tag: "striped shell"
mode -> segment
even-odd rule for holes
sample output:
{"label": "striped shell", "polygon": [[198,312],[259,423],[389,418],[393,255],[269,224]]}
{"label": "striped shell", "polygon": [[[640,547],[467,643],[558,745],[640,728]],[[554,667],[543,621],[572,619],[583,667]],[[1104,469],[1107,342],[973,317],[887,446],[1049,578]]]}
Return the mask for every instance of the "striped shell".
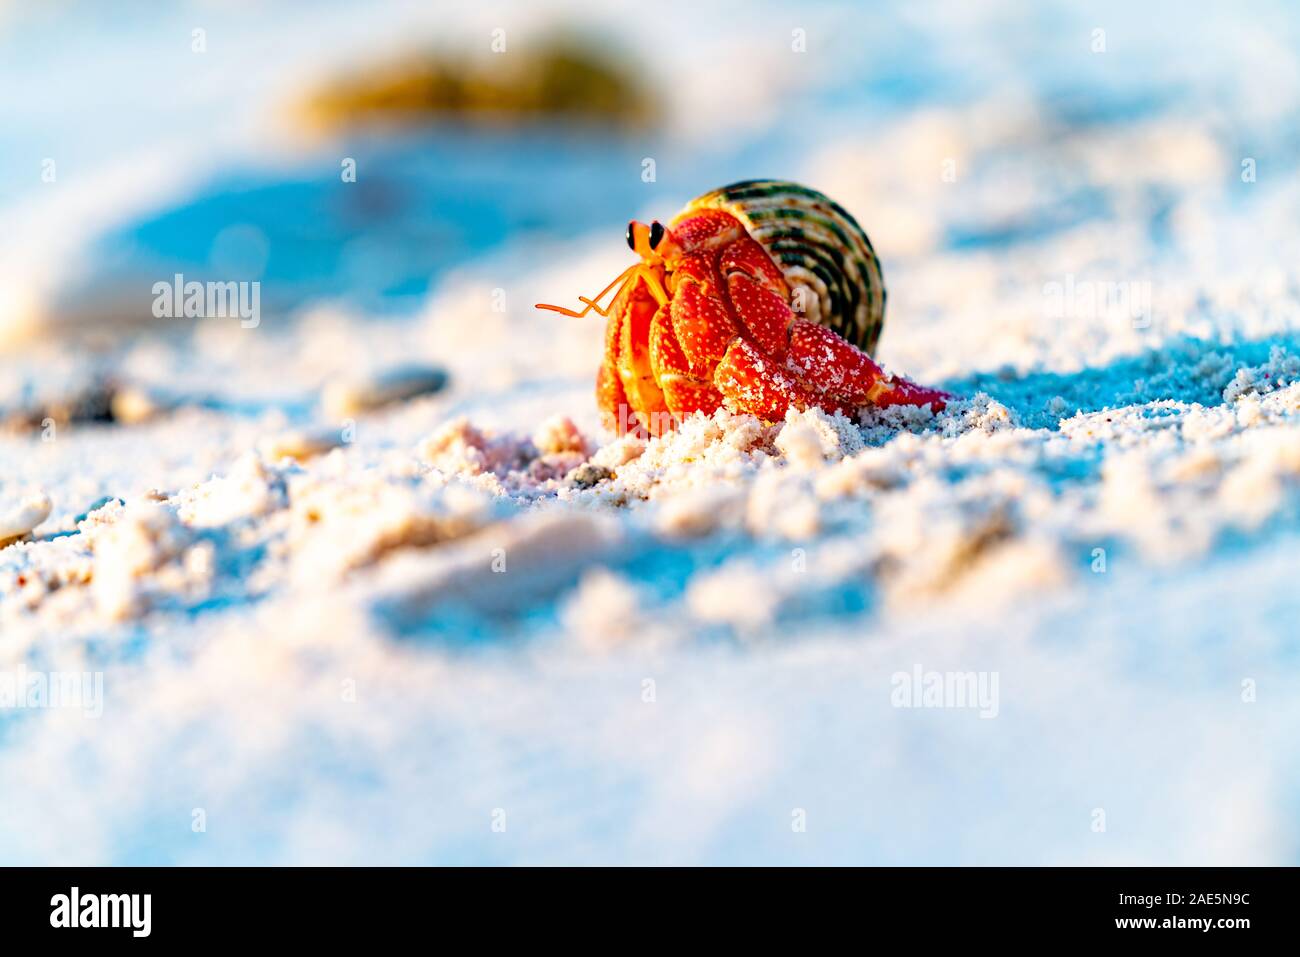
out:
{"label": "striped shell", "polygon": [[880,264],[868,238],[855,219],[837,203],[816,190],[783,180],[748,180],[711,191],[691,201],[676,219],[701,209],[722,209],[739,219],[782,270],[793,291],[804,288],[803,316],[831,329],[866,352],[873,354],[882,328],[886,294]]}

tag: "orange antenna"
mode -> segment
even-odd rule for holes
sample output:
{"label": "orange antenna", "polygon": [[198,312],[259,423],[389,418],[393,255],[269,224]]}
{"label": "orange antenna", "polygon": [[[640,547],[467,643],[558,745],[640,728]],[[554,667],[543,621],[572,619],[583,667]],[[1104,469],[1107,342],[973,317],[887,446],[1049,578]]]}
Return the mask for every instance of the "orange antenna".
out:
{"label": "orange antenna", "polygon": [[571,317],[580,318],[584,316],[593,309],[602,317],[607,317],[609,309],[598,305],[599,301],[616,286],[620,286],[619,293],[623,292],[621,286],[626,281],[634,281],[636,277],[629,275],[640,269],[641,263],[635,263],[618,276],[600,292],[590,298],[579,296],[579,301],[585,303],[586,307],[580,313],[561,306],[546,304],[536,304],[535,308],[552,311]]}

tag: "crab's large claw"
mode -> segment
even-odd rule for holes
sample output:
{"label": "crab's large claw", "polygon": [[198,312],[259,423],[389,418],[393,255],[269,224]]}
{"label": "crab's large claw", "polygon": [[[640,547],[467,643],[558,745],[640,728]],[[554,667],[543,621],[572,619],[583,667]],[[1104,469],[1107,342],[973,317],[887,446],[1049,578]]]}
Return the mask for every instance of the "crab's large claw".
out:
{"label": "crab's large claw", "polygon": [[650,335],[650,348],[651,364],[663,393],[668,408],[675,417],[682,418],[697,411],[710,415],[721,405],[722,397],[714,386],[708,364],[693,364],[687,359],[674,330],[669,307],[660,307],[653,320]]}

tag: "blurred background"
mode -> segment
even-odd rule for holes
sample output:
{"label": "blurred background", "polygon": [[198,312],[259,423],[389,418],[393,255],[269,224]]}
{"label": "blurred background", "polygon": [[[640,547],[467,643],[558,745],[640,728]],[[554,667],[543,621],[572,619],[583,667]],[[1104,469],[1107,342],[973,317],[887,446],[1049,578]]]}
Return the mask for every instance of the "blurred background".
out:
{"label": "blurred background", "polygon": [[[887,259],[942,248],[994,247],[1026,242],[1111,215],[1116,201],[1138,206],[1153,229],[1170,228],[1180,187],[1214,166],[1219,189],[1230,193],[1238,156],[1269,156],[1269,176],[1296,149],[1296,24],[1285,3],[1256,5],[1239,17],[1230,4],[1202,3],[1192,18],[1177,3],[1074,5],[990,1],[972,9],[963,3],[853,4],[636,5],[376,3],[361,17],[349,3],[91,3],[5,4],[0,22],[4,117],[1,145],[0,341],[15,341],[48,324],[96,329],[147,319],[153,281],[180,271],[193,279],[260,279],[264,309],[276,322],[322,300],[379,313],[413,312],[449,270],[502,248],[543,250],[599,229],[618,242],[618,225],[635,213],[670,215],[684,199],[744,175],[815,176],[869,225]],[[951,160],[965,186],[937,205],[943,161]],[[1050,164],[1018,165],[1026,150],[1050,148]],[[1110,195],[1096,171],[1128,186]]]}
{"label": "blurred background", "polygon": [[[1,713],[0,856],[21,862],[75,863],[1294,863],[1300,855],[1294,588],[1300,509],[1290,387],[1299,377],[1300,15],[1292,2],[685,2],[0,2],[0,524],[28,486],[49,498],[48,518],[0,553],[0,655],[5,663],[107,672],[104,717]],[[890,302],[878,359],[974,401],[916,434],[864,429],[846,503],[799,469],[710,468],[679,448],[625,508],[538,469],[508,481],[483,461],[590,453],[605,442],[592,395],[604,324],[535,312],[533,302],[573,305],[627,267],[626,220],[668,219],[695,194],[757,176],[803,180],[838,200],[863,223],[883,261]],[[1001,674],[1000,718],[890,708],[889,676],[919,664]],[[454,547],[403,540],[413,522],[469,516],[521,548],[524,587],[504,589]],[[260,283],[258,323],[155,315],[155,284],[187,281]],[[401,368],[416,385],[398,402],[371,400]],[[1100,283],[1137,290],[1121,303],[1076,297]],[[139,503],[163,503],[169,525],[131,524]],[[808,550],[808,577],[785,575],[792,546]],[[116,548],[133,579],[105,589]],[[1242,708],[1242,680],[1260,681],[1259,707]],[[327,438],[282,440],[284,430],[324,428]],[[658,682],[660,704],[645,708],[646,676]],[[508,808],[509,839],[488,825]],[[579,438],[544,424],[567,416]]]}

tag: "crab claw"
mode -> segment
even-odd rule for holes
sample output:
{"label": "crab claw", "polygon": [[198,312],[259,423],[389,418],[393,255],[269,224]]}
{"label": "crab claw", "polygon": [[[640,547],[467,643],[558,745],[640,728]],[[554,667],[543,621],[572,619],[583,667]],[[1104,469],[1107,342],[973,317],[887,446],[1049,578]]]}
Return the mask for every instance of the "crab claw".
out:
{"label": "crab claw", "polygon": [[881,407],[904,405],[918,406],[929,405],[934,412],[941,412],[955,396],[943,391],[921,386],[901,377],[890,376],[883,380],[872,399],[872,404]]}

